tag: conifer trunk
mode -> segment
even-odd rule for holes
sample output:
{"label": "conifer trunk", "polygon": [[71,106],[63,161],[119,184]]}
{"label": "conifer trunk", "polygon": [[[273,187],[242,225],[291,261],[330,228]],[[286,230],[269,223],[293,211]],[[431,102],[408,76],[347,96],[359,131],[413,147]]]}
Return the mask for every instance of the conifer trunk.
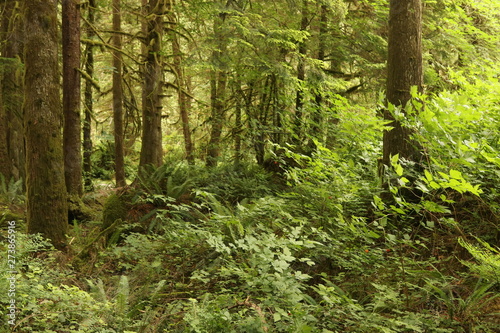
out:
{"label": "conifer trunk", "polygon": [[11,170],[8,156],[7,143],[7,119],[4,105],[0,105],[0,174],[8,179],[9,175]]}
{"label": "conifer trunk", "polygon": [[[90,43],[86,44],[85,56],[86,54],[85,70],[88,77],[85,82],[84,101],[84,112],[83,135],[83,161],[84,183],[86,189],[92,189],[92,161],[91,163],[92,147],[91,128],[93,108],[93,85],[91,79],[94,75],[94,46]],[[91,41],[95,34],[94,29],[95,18],[96,0],[89,0],[88,14],[87,20],[89,25],[87,28],[87,38]]]}
{"label": "conifer trunk", "polygon": [[23,98],[22,92],[23,88],[22,71],[23,67],[22,62],[22,20],[16,0],[6,0],[4,4],[1,23],[2,58],[2,72],[0,88],[0,171],[8,180],[12,178],[16,180],[21,179],[25,180],[25,154],[23,124],[23,114],[22,110]]}
{"label": "conifer trunk", "polygon": [[82,182],[81,130],[80,107],[80,16],[79,3],[75,0],[62,0],[62,31],[63,85],[63,101],[64,119],[63,140],[64,162],[65,171],[64,171],[67,190],[70,195],[82,196]]}
{"label": "conifer trunk", "polygon": [[[422,62],[422,5],[421,0],[390,0],[388,60],[387,93],[387,102],[403,109],[411,98],[410,88],[415,85],[418,91],[422,90],[423,85]],[[384,119],[391,121],[389,125],[394,129],[384,132],[383,143],[383,164],[390,165],[390,158],[398,153],[400,157],[416,162],[420,161],[421,149],[411,138],[411,131],[407,128],[403,127],[399,121],[395,120],[387,108],[384,113]]]}
{"label": "conifer trunk", "polygon": [[222,58],[226,51],[227,45],[226,38],[222,30],[225,19],[226,13],[221,13],[214,19],[214,37],[216,44],[216,50],[213,50],[212,57],[215,67],[211,72],[210,85],[211,83],[211,124],[210,139],[208,144],[206,162],[206,167],[213,167],[217,165],[221,152],[221,139],[223,128],[225,110],[225,106],[227,79],[227,75],[225,67],[225,63]]}
{"label": "conifer trunk", "polygon": [[50,239],[56,248],[61,249],[66,248],[66,236],[68,217],[68,213],[66,189],[64,178],[64,165],[61,133],[63,118],[63,113],[60,98],[60,81],[58,59],[57,0],[32,0],[24,2],[25,34],[25,85],[24,89],[25,101],[25,128],[27,155],[27,177],[26,181],[27,189],[27,216],[28,232],[32,234],[39,233]]}
{"label": "conifer trunk", "polygon": [[122,56],[120,52],[122,45],[121,36],[119,33],[121,30],[121,0],[113,0],[112,4],[113,10],[113,29],[114,33],[112,41],[114,47],[113,56],[113,65],[114,69],[113,74],[113,84],[112,88],[113,96],[113,111],[115,160],[115,179],[117,187],[122,187],[126,185],[124,166],[124,140],[123,109],[122,71]]}
{"label": "conifer trunk", "polygon": [[144,70],[144,80],[142,101],[143,115],[142,142],[139,168],[148,165],[161,166],[163,157],[162,144],[162,131],[161,118],[162,112],[161,95],[163,87],[162,66],[163,63],[161,51],[161,43],[164,29],[163,26],[163,16],[165,8],[165,0],[149,0],[146,4],[144,10],[147,20],[144,25],[145,40],[144,55],[145,59]]}
{"label": "conifer trunk", "polygon": [[176,74],[176,78],[178,97],[179,111],[181,118],[186,158],[189,164],[194,164],[194,151],[189,118],[190,110],[190,103],[189,101],[190,97],[186,94],[189,92],[189,88],[185,78],[183,64],[183,59],[179,36],[177,30],[177,17],[174,11],[175,0],[169,0],[170,22],[170,35],[172,43],[173,61],[173,68]]}
{"label": "conifer trunk", "polygon": [[[314,111],[312,115],[312,123],[310,132],[312,137],[321,140],[323,136],[323,112],[322,112],[324,100],[323,95],[323,88],[320,81],[316,89],[315,96],[315,106]],[[327,15],[328,13],[328,9],[326,5],[322,4],[320,8],[320,20],[319,24],[318,47],[317,59],[322,63],[325,61],[326,44],[325,42],[327,38],[328,19]]]}
{"label": "conifer trunk", "polygon": [[[234,165],[240,165],[243,157],[242,150],[242,133],[243,129],[242,114],[242,105],[241,98],[237,97],[236,101],[235,110],[235,126],[233,130],[234,146]],[[239,91],[241,87],[242,84],[240,80],[236,83]]]}
{"label": "conifer trunk", "polygon": [[[303,130],[304,110],[303,111],[304,103],[304,96],[303,87],[299,86],[296,91],[295,112],[295,123],[294,121],[295,128],[294,132],[296,144],[302,141]],[[298,51],[299,57],[297,67],[297,76],[298,84],[301,85],[305,80],[305,60],[307,49],[305,41],[299,43]],[[309,23],[309,18],[308,0],[302,0],[302,14],[300,30],[302,31],[306,31]]]}

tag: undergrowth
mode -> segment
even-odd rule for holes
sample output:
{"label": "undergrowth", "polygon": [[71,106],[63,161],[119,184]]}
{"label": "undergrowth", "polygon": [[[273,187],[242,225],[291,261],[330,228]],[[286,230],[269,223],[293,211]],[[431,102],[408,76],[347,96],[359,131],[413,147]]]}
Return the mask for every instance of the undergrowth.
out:
{"label": "undergrowth", "polygon": [[[124,220],[116,230],[112,243],[97,239],[101,221],[73,225],[70,236],[74,252],[63,256],[39,236],[26,236],[19,228],[17,243],[17,323],[13,332],[405,332],[498,332],[500,308],[498,250],[500,149],[497,132],[499,122],[496,101],[479,107],[457,91],[432,97],[416,119],[408,119],[426,150],[427,165],[420,170],[397,155],[383,171],[391,182],[387,193],[382,193],[377,159],[380,154],[381,121],[366,113],[366,132],[327,144],[315,143],[316,151],[307,158],[288,150],[287,158],[300,159],[300,167],[287,169],[279,180],[263,169],[249,163],[236,167],[222,162],[218,168],[207,169],[179,162],[142,170],[136,186],[112,195],[122,198],[127,211],[112,220]],[[22,202],[15,184],[2,181],[2,200],[9,204]],[[338,133],[348,133],[358,122],[347,113],[339,114]],[[7,263],[2,261],[1,290],[8,290]],[[6,327],[6,300],[2,297],[1,324]],[[410,201],[404,196],[406,189],[419,194]],[[2,242],[2,251],[7,252],[6,242]],[[2,229],[2,237],[6,239],[7,231]]]}

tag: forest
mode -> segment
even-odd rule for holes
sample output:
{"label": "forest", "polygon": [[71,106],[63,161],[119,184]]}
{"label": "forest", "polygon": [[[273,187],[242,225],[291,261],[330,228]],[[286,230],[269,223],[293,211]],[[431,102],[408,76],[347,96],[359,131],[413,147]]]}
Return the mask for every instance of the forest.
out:
{"label": "forest", "polygon": [[303,333],[364,332],[500,333],[500,1],[490,0],[2,0],[0,11],[0,332],[81,333],[232,332],[250,333],[292,332]]}

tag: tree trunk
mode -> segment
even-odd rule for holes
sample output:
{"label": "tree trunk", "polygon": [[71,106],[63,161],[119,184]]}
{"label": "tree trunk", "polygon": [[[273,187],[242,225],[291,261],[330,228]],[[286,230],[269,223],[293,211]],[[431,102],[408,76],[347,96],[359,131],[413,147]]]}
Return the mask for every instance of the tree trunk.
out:
{"label": "tree trunk", "polygon": [[[84,183],[86,189],[91,190],[92,188],[92,161],[91,163],[92,148],[91,127],[93,108],[93,84],[91,80],[94,74],[94,47],[91,43],[87,43],[85,52],[86,56],[85,69],[88,77],[85,82],[84,101],[84,109],[83,138],[83,161]],[[89,0],[88,13],[87,21],[89,25],[87,28],[87,39],[92,40],[95,35],[94,29],[95,19],[96,0]]]}
{"label": "tree trunk", "polygon": [[22,53],[22,23],[17,1],[11,0],[7,0],[4,6],[1,24],[1,40],[3,41],[2,54],[2,72],[0,97],[1,95],[0,118],[0,172],[8,179],[25,179],[25,155],[22,106],[23,102]]}
{"label": "tree trunk", "polygon": [[174,0],[169,1],[170,14],[170,35],[172,43],[173,61],[173,69],[176,75],[176,80],[178,95],[179,110],[181,118],[186,158],[189,164],[194,164],[194,151],[189,120],[190,106],[189,99],[191,98],[185,93],[190,91],[186,82],[184,74],[182,51],[181,50],[179,36],[176,30],[177,28],[177,18],[173,10],[175,4]]}
{"label": "tree trunk", "polygon": [[[295,140],[293,140],[297,143],[301,143],[302,139],[303,129],[303,120],[304,94],[302,85],[305,80],[305,59],[307,50],[306,41],[299,42],[298,52],[299,56],[297,67],[297,76],[299,87],[297,87],[296,95],[295,112],[295,131],[294,129]],[[309,19],[308,0],[302,0],[302,16],[300,30],[302,31],[306,31],[309,23]]]}
{"label": "tree trunk", "polygon": [[143,115],[143,119],[142,142],[139,168],[149,165],[160,166],[162,163],[162,142],[161,113],[162,107],[160,98],[163,86],[161,44],[163,32],[163,17],[165,6],[165,0],[149,0],[144,9],[147,20],[145,24],[145,48],[144,81],[142,101]]}
{"label": "tree trunk", "polygon": [[[320,141],[323,136],[323,128],[322,124],[323,120],[323,90],[322,83],[318,81],[315,94],[315,106],[314,111],[312,117],[312,123],[310,132],[312,138],[316,138]],[[326,5],[322,3],[320,10],[320,16],[318,42],[318,48],[317,59],[322,63],[324,62],[326,49],[325,41],[327,37],[328,19],[327,20],[328,9]],[[312,146],[316,146],[313,143]]]}
{"label": "tree trunk", "polygon": [[113,84],[112,88],[113,96],[113,112],[115,151],[115,179],[117,187],[122,187],[126,185],[124,166],[124,142],[123,109],[122,71],[122,56],[120,51],[122,47],[121,35],[119,33],[121,30],[121,0],[113,0],[112,6],[113,8],[113,33],[112,43],[114,47],[113,56],[113,65],[114,69],[113,74]]}
{"label": "tree trunk", "polygon": [[80,14],[79,3],[75,0],[62,0],[62,46],[63,50],[62,54],[63,62],[63,105],[64,119],[63,140],[64,162],[64,172],[67,190],[70,195],[77,195],[78,197],[82,195],[82,171],[81,138],[80,101]]}
{"label": "tree trunk", "polygon": [[212,57],[215,68],[212,70],[210,82],[211,86],[211,127],[210,138],[207,151],[206,164],[207,167],[213,167],[217,165],[221,152],[221,138],[223,127],[225,108],[227,77],[224,60],[222,58],[226,51],[227,45],[223,31],[223,26],[226,13],[221,13],[214,19],[214,37],[216,44],[216,50],[213,51]]}
{"label": "tree trunk", "polygon": [[64,179],[64,166],[61,131],[63,115],[60,97],[60,80],[58,62],[57,0],[32,0],[24,3],[25,33],[25,85],[24,89],[25,101],[25,125],[27,160],[27,221],[29,234],[40,233],[51,241],[57,249],[66,249],[66,236],[68,220],[67,195]]}
{"label": "tree trunk", "polygon": [[2,101],[2,105],[0,105],[0,175],[4,176],[6,180],[10,178],[11,166],[9,162],[9,158],[7,146],[7,138],[8,138],[7,134],[8,128],[7,121],[7,117],[3,103],[3,99],[0,94],[0,98]]}
{"label": "tree trunk", "polygon": [[[235,126],[233,130],[233,137],[235,141],[234,144],[234,163],[236,166],[240,165],[243,157],[242,150],[242,134],[243,130],[242,115],[242,106],[241,99],[237,95],[236,99],[235,114]],[[240,92],[242,84],[241,81],[236,82],[237,88]]]}
{"label": "tree trunk", "polygon": [[[422,64],[422,44],[421,40],[422,28],[422,5],[421,0],[390,0],[388,60],[387,93],[387,102],[403,109],[411,98],[410,88],[416,85],[418,92],[422,90],[423,83]],[[394,129],[384,132],[383,143],[383,164],[390,165],[390,158],[398,153],[400,157],[419,163],[421,156],[421,148],[411,138],[411,131],[396,120],[387,108],[384,113],[384,119],[391,121],[389,125]]]}
{"label": "tree trunk", "polygon": [[[422,44],[421,40],[422,26],[422,5],[421,0],[390,0],[388,59],[387,94],[387,103],[399,108],[404,112],[407,105],[411,99],[411,88],[415,86],[420,93],[423,87],[422,60]],[[421,170],[422,150],[419,144],[411,138],[412,132],[408,127],[404,127],[393,115],[388,106],[384,111],[384,119],[390,121],[391,130],[384,131],[383,138],[383,154],[382,163],[388,167],[391,163],[391,157],[397,154],[402,158],[414,162],[417,170]],[[401,188],[400,196],[409,201],[420,201],[420,190],[409,188]],[[384,201],[393,202],[393,197],[389,191],[390,179],[383,179],[383,190],[382,197]]]}

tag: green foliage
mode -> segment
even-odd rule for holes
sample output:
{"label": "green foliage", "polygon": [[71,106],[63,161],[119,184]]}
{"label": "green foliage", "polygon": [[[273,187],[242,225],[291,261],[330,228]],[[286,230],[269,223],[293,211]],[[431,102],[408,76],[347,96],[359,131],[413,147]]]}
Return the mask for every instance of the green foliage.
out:
{"label": "green foliage", "polygon": [[114,142],[107,140],[102,140],[97,146],[92,153],[91,157],[92,163],[92,178],[96,178],[104,180],[110,180],[113,178],[114,170]]}
{"label": "green foliage", "polygon": [[473,327],[484,330],[486,332],[494,332],[496,324],[493,317],[495,313],[490,313],[489,307],[500,296],[492,290],[496,283],[486,283],[480,278],[468,295],[464,295],[456,296],[457,292],[455,286],[449,282],[440,283],[435,280],[427,281],[427,288],[432,295],[443,305],[448,313],[448,319],[451,321],[459,321],[462,327],[469,330]]}
{"label": "green foliage", "polygon": [[478,245],[474,245],[465,241],[463,238],[459,238],[459,243],[479,262],[477,263],[463,262],[470,267],[472,271],[476,273],[483,278],[492,281],[500,282],[500,250],[479,239],[478,240]]}
{"label": "green foliage", "polygon": [[[20,332],[31,332],[35,331],[47,333],[62,330],[70,330],[74,332],[94,332],[98,330],[102,332],[116,332],[109,328],[103,320],[103,316],[113,305],[96,301],[91,295],[77,286],[72,284],[73,277],[71,272],[60,269],[56,261],[56,253],[49,242],[38,236],[26,236],[19,231],[16,235],[16,267],[19,271],[16,275],[16,306],[18,310],[15,331]],[[8,290],[6,285],[9,269],[7,269],[6,261],[2,261],[1,290]],[[2,306],[2,327],[6,327],[5,314],[6,306]],[[39,257],[35,254],[45,251],[45,257]],[[1,302],[6,302],[5,297]],[[1,250],[6,252],[5,247]]]}
{"label": "green foliage", "polygon": [[244,200],[252,201],[271,194],[279,187],[274,185],[270,174],[266,173],[263,169],[258,166],[252,165],[243,165],[237,166],[226,164],[228,165],[222,165],[212,170],[208,174],[206,171],[199,174],[196,178],[195,183],[195,187],[199,190],[213,194],[217,198],[223,198],[229,205],[235,205]]}
{"label": "green foliage", "polygon": [[[494,314],[498,311],[498,249],[492,246],[498,239],[500,208],[500,107],[498,75],[499,44],[498,1],[435,0],[425,2],[424,30],[426,94],[416,94],[406,110],[390,109],[423,147],[423,166],[394,155],[389,166],[379,166],[383,131],[388,129],[378,113],[385,107],[380,92],[385,86],[388,4],[387,0],[330,1],[305,1],[309,8],[306,30],[301,30],[300,1],[177,2],[174,9],[185,75],[193,82],[186,95],[193,96],[190,112],[191,130],[196,147],[205,147],[207,127],[213,121],[209,106],[214,70],[227,81],[225,92],[220,101],[224,108],[222,146],[233,147],[229,140],[240,137],[242,158],[237,166],[226,159],[231,148],[222,149],[220,165],[210,170],[179,161],[182,155],[179,126],[173,116],[164,122],[169,133],[166,145],[170,162],[156,168],[148,166],[139,171],[131,199],[111,194],[103,207],[103,227],[123,219],[124,225],[116,230],[122,240],[89,254],[87,263],[72,266],[60,264],[72,256],[56,252],[39,237],[18,237],[18,332],[392,332],[497,332]],[[123,1],[126,120],[131,141],[139,134],[138,107],[140,64],[126,54],[139,54],[137,2]],[[110,180],[113,176],[113,142],[108,136],[97,145],[93,155],[94,177]],[[7,203],[23,203],[21,184],[1,178],[0,194]],[[69,240],[76,249],[85,245],[96,230],[84,223],[74,225]],[[282,172],[277,176],[250,162],[256,153],[260,164],[269,155]],[[96,122],[107,124],[109,100],[103,98],[97,103]],[[303,95],[300,133],[296,133],[297,91]],[[388,200],[381,191],[379,172],[390,178]],[[112,73],[113,69],[98,60],[95,76]],[[0,290],[7,289],[6,262],[2,262]],[[179,84],[171,71],[165,73],[165,83]],[[298,80],[298,65],[305,63],[305,80]],[[322,32],[321,12],[326,7],[326,31]],[[162,43],[162,53],[173,54],[168,43]],[[106,17],[106,1],[100,1],[102,17]],[[132,153],[126,162],[130,169],[135,163]],[[470,232],[478,241],[477,245],[467,241]],[[324,61],[319,59],[320,47],[326,52]],[[108,79],[96,78],[105,89]],[[216,28],[223,41],[213,39]],[[306,46],[305,55],[298,51],[301,44]],[[214,17],[222,23],[214,29]],[[104,21],[95,26],[106,30]],[[169,103],[169,113],[178,105]],[[0,320],[6,319],[3,306]],[[403,194],[413,192],[412,200]]]}
{"label": "green foliage", "polygon": [[[91,157],[92,172],[90,177],[93,179],[110,180],[114,179],[114,162],[115,156],[114,152],[115,148],[113,138],[109,135],[104,135],[104,136],[93,149]],[[132,161],[134,152],[132,151],[127,155],[125,157],[125,173],[126,177],[130,177],[135,174],[135,170],[132,165]]]}
{"label": "green foliage", "polygon": [[117,219],[125,220],[126,215],[127,211],[124,200],[119,195],[113,194],[106,199],[104,204],[103,211],[103,221],[102,228],[105,229],[112,225]]}
{"label": "green foliage", "polygon": [[2,202],[10,204],[22,204],[26,199],[24,191],[23,184],[24,184],[22,179],[17,180],[17,181],[13,178],[7,181],[4,175],[0,173],[0,198],[3,198]]}
{"label": "green foliage", "polygon": [[138,174],[138,179],[144,195],[153,201],[154,204],[161,205],[161,196],[171,198],[178,201],[182,196],[188,193],[193,181],[191,173],[187,164],[181,162],[177,162],[172,164],[168,163],[156,168],[150,165],[145,167]]}

